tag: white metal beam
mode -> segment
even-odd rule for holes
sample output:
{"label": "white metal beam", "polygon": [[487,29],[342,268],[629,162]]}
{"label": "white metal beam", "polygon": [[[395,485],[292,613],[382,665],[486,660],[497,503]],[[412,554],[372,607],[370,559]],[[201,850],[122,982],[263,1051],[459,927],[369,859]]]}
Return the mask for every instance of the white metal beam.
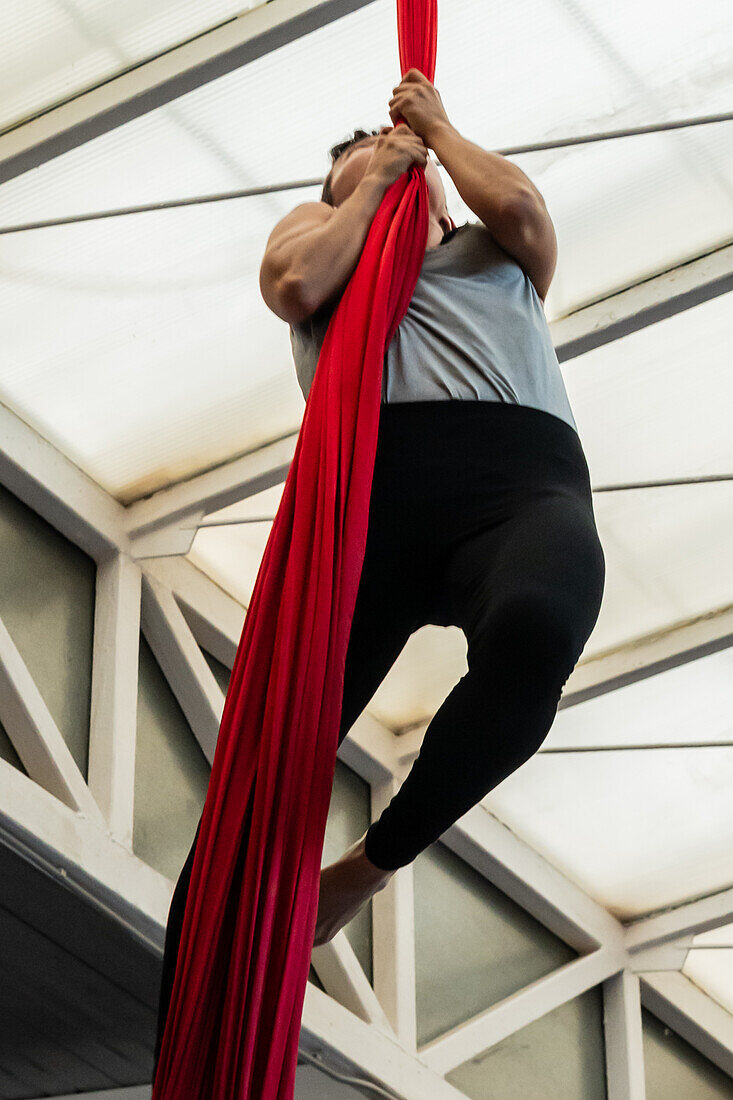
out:
{"label": "white metal beam", "polygon": [[337,749],[337,757],[372,785],[392,782],[397,766],[395,747],[395,738],[392,732],[376,719],[369,711],[365,709]]}
{"label": "white metal beam", "polygon": [[[167,589],[172,592],[197,643],[207,650],[228,667],[232,667],[243,629],[246,612],[242,605],[186,559],[176,556],[162,558],[139,559],[145,576],[159,583],[161,592]],[[392,732],[365,709],[337,750],[337,757],[372,785],[392,781],[397,765],[395,750],[396,741]]]}
{"label": "white metal beam", "polygon": [[144,573],[142,587],[142,624],[144,634],[210,765],[213,763],[225,698],[171,591],[153,577]]}
{"label": "white metal beam", "polygon": [[654,915],[638,919],[626,925],[625,939],[627,950],[631,953],[676,941],[729,924],[733,919],[733,888],[729,888],[702,898],[684,903]]}
{"label": "white metal beam", "polygon": [[624,949],[624,926],[604,908],[492,815],[480,802],[466,813],[441,836],[441,842],[577,951],[584,954],[601,945]]}
{"label": "white metal beam", "polygon": [[88,476],[52,444],[7,407],[0,403],[0,482],[57,530],[96,560],[112,551],[119,549],[129,553],[130,547],[124,524],[125,508]]}
{"label": "white metal beam", "polygon": [[575,311],[571,314],[550,323],[550,331],[559,362],[563,362],[676,314],[712,298],[733,290],[733,244],[727,244],[691,261],[677,265],[669,270]]}
{"label": "white metal beam", "polygon": [[418,1056],[437,1073],[446,1074],[471,1059],[478,1056],[511,1034],[527,1026],[561,1005],[587,991],[623,968],[626,953],[617,947],[609,948],[604,947],[562,966],[502,1000],[484,1012],[446,1033],[426,1046],[419,1048]]}
{"label": "white metal beam", "polygon": [[671,1029],[678,1034],[733,1079],[733,1015],[710,997],[687,977],[678,972],[641,974],[641,1003]]}
{"label": "white metal beam", "polygon": [[646,1094],[640,992],[640,984],[637,976],[624,969],[608,978],[603,984],[604,1011],[603,1009],[607,1091],[608,1100],[645,1100]]}
{"label": "white metal beam", "polygon": [[243,628],[246,610],[238,601],[198,568],[189,560],[180,556],[137,559],[143,570],[173,592],[199,645],[209,652],[228,668],[232,669]]}
{"label": "white metal beam", "polygon": [[0,618],[0,719],[30,778],[71,808],[82,813],[98,825],[104,824],[103,816],[23,659],[2,620]]}
{"label": "white metal beam", "polygon": [[141,585],[141,572],[137,563],[123,553],[116,553],[97,563],[89,741],[88,785],[113,835],[123,845],[132,848],[137,720]]}
{"label": "white metal beam", "polygon": [[465,1094],[450,1084],[418,1058],[403,1049],[397,1040],[368,1025],[309,982],[305,994],[299,1044],[302,1049],[313,1055],[325,1056],[329,1064],[341,1072],[365,1077],[390,1090],[401,1100],[465,1100]]}
{"label": "white metal beam", "polygon": [[6,761],[0,759],[0,836],[2,843],[22,853],[30,862],[38,864],[81,894],[91,903],[102,907],[128,926],[128,931],[158,953],[162,953],[165,927],[173,885],[167,878],[142,861],[111,836],[101,816],[95,821],[70,808]]}
{"label": "white metal beam", "polygon": [[385,1034],[395,1037],[394,1030],[343,929],[330,942],[312,948],[311,961],[320,981],[329,995],[365,1022],[373,1025]]}
{"label": "white metal beam", "polygon": [[[232,667],[244,625],[245,608],[185,558],[173,556],[165,558],[140,559],[146,577],[158,582],[161,593],[166,589],[173,593],[197,643],[205,648],[228,667]],[[392,732],[365,709],[337,750],[337,757],[372,785],[392,781],[397,765],[395,750],[396,740]]]}
{"label": "white metal beam", "polygon": [[[372,896],[373,983],[375,992],[403,1046],[408,1050],[417,1051],[415,931],[414,886],[414,865],[410,864],[397,870],[384,887]],[[401,785],[396,776],[392,775],[384,781],[372,785],[371,802],[372,820],[377,820]]]}
{"label": "white metal beam", "polygon": [[648,947],[642,947],[638,950],[629,953],[629,967],[634,973],[660,971],[678,971],[682,969],[685,963],[694,938],[691,934],[671,942],[667,942]]}
{"label": "white metal beam", "polygon": [[365,6],[372,0],[273,0],[250,10],[221,26],[132,69],[5,133],[0,139],[0,183],[7,181],[63,153],[175,99],[331,22]]}
{"label": "white metal beam", "polygon": [[126,528],[137,557],[156,557],[188,553],[203,516],[240,501],[285,481],[293,457],[298,435],[297,431],[219,466],[154,494],[129,506],[126,511]]}

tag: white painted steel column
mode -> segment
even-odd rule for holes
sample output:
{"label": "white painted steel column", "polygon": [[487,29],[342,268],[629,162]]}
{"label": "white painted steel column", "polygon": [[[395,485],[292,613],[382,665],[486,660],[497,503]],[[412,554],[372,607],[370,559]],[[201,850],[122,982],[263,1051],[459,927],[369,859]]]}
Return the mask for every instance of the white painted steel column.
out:
{"label": "white painted steel column", "polygon": [[140,622],[141,572],[139,565],[123,552],[118,552],[97,563],[88,773],[88,785],[106,820],[112,834],[120,843],[131,849],[133,828]]}
{"label": "white painted steel column", "polygon": [[643,1053],[640,984],[637,976],[627,968],[605,980],[603,984],[604,1012],[604,1028],[608,1100],[645,1100],[646,1096]]}
{"label": "white painted steel column", "polygon": [[[373,929],[373,978],[375,991],[400,1041],[407,1050],[417,1051],[415,944],[414,879],[412,864],[398,869],[383,889],[372,897]],[[390,775],[384,782],[372,785],[372,819],[376,821],[401,785],[402,779],[397,775]]]}

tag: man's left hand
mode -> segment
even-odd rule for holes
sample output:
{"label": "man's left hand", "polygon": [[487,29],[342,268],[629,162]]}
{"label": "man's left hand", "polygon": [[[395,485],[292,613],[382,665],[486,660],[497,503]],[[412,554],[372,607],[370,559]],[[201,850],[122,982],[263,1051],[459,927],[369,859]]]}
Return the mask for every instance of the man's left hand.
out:
{"label": "man's left hand", "polygon": [[419,136],[427,147],[431,147],[431,139],[436,129],[445,124],[450,125],[439,94],[433,85],[418,68],[411,68],[405,74],[401,82],[393,90],[393,97],[389,102],[389,112],[394,125],[401,119]]}

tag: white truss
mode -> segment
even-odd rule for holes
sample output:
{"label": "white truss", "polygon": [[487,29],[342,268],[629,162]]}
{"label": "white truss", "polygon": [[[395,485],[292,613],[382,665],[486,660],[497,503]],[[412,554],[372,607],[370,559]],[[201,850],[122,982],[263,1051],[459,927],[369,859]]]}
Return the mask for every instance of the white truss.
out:
{"label": "white truss", "polygon": [[604,1030],[606,1053],[607,1092],[608,1100],[627,1100],[632,1097],[644,1100],[646,1092],[643,1051],[643,1037],[639,978],[625,967],[613,975],[604,983]]}
{"label": "white truss", "polygon": [[[124,509],[8,410],[0,409],[7,445],[0,471],[9,488],[98,561],[89,777],[87,787],[6,630],[0,625],[0,717],[31,777],[0,760],[0,827],[5,841],[62,876],[91,900],[113,910],[130,931],[160,955],[173,884],[131,852],[134,787],[136,680],[140,625],[209,761],[213,754],[224,698],[201,651],[203,646],[230,667],[241,635],[246,610],[182,556],[135,556],[137,522],[182,515],[198,496],[179,486],[141,504]],[[733,1056],[733,1017],[679,972],[692,936],[733,920],[732,889],[623,925],[479,804],[444,833],[442,842],[579,953],[578,957],[419,1049],[416,1038],[413,867],[401,868],[373,899],[374,987],[369,983],[343,931],[313,952],[313,964],[327,993],[309,983],[304,1004],[302,1050],[319,1053],[332,1068],[381,1083],[398,1097],[422,1100],[463,1095],[444,1080],[447,1072],[593,986],[603,985],[609,1097],[613,1100],[637,1100],[644,1095],[640,1008],[641,1002],[729,1073]],[[409,768],[418,734],[397,736],[365,711],[338,749],[338,757],[371,784],[373,820],[391,798]],[[585,671],[581,694],[621,677],[659,670],[660,663],[684,659],[704,645],[721,645],[732,630],[729,610],[652,640],[628,653],[608,655]],[[239,459],[238,493],[269,477],[261,454]],[[213,472],[208,489],[218,501],[234,499]],[[277,443],[269,455],[283,461]]]}
{"label": "white truss", "polygon": [[[138,647],[140,625],[209,761],[213,755],[224,698],[201,652],[201,646],[231,668],[246,610],[184,558],[205,515],[283,481],[293,457],[297,432],[125,508],[9,410],[0,405],[0,482],[97,562],[88,787],[83,779],[5,627],[0,622],[0,718],[30,776],[0,759],[0,833],[5,841],[115,914],[131,933],[160,955],[173,884],[131,851],[134,798]],[[443,1079],[456,1066],[593,986],[603,985],[608,1100],[643,1100],[642,1003],[728,1074],[733,1074],[733,1016],[678,971],[693,935],[733,920],[733,891],[694,901],[624,926],[478,804],[440,838],[446,845],[578,952],[580,956],[419,1049],[415,1013],[414,901],[412,867],[401,868],[374,898],[374,988],[369,983],[343,932],[313,952],[313,963],[327,993],[307,983],[300,1047],[339,1070],[377,1082],[404,1100],[457,1100],[464,1095]],[[365,0],[282,0],[257,6],[236,20],[84,93],[0,137],[0,183],[34,167],[369,2]],[[585,308],[549,326],[561,361],[731,289],[733,282],[733,246],[728,246]],[[731,608],[634,646],[578,665],[567,684],[564,706],[721,647],[733,641]],[[339,748],[338,757],[371,784],[373,819],[391,798],[418,749],[424,726],[398,737],[365,711]],[[97,1096],[142,1100],[148,1090],[124,1089]]]}
{"label": "white truss", "polygon": [[[379,948],[373,952],[373,981],[375,991],[403,1048],[417,1052],[417,1026],[416,1001],[414,876],[413,865],[409,864],[392,877],[385,888],[374,895],[372,901],[372,940]],[[401,785],[398,775],[393,770],[380,781],[373,781],[371,788],[371,820],[377,820]],[[347,745],[350,734],[342,744]],[[391,749],[395,739],[391,735]]]}
{"label": "white truss", "polygon": [[118,551],[97,562],[88,769],[89,789],[104,816],[112,834],[122,844],[131,849],[133,830],[135,760],[141,590],[141,568],[127,555]]}
{"label": "white truss", "polygon": [[0,619],[0,720],[10,735],[16,751],[30,777],[67,805],[99,824],[102,820],[102,815],[37,686],[3,622]]}
{"label": "white truss", "polygon": [[224,696],[171,590],[154,578],[143,573],[142,627],[145,637],[210,765],[213,760],[224,703]]}
{"label": "white truss", "polygon": [[642,1003],[670,1028],[685,1039],[727,1074],[733,1078],[733,1016],[682,973],[674,971],[641,976],[641,993]]}
{"label": "white truss", "polygon": [[313,948],[311,958],[315,970],[328,995],[365,1022],[371,1024],[391,1038],[396,1038],[395,1033],[373,986],[369,983],[354,950],[342,930],[329,943]]}

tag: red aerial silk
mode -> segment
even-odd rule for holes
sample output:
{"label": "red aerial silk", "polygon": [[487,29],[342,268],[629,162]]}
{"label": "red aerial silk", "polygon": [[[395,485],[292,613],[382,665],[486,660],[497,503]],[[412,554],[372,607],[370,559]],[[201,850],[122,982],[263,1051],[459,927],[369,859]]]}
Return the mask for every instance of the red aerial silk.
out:
{"label": "red aerial silk", "polygon": [[[384,354],[411,299],[425,253],[429,220],[428,189],[423,167],[414,164],[385,191],[356,267],[327,329],[282,497],[260,565],[229,682],[194,859],[170,1004],[152,1094],[153,1100],[283,1100],[293,1097],[301,1019],[316,923],[323,843],[336,763],[347,647],[364,556],[379,420]],[[434,81],[438,0],[396,0],[401,76],[414,67]]]}

